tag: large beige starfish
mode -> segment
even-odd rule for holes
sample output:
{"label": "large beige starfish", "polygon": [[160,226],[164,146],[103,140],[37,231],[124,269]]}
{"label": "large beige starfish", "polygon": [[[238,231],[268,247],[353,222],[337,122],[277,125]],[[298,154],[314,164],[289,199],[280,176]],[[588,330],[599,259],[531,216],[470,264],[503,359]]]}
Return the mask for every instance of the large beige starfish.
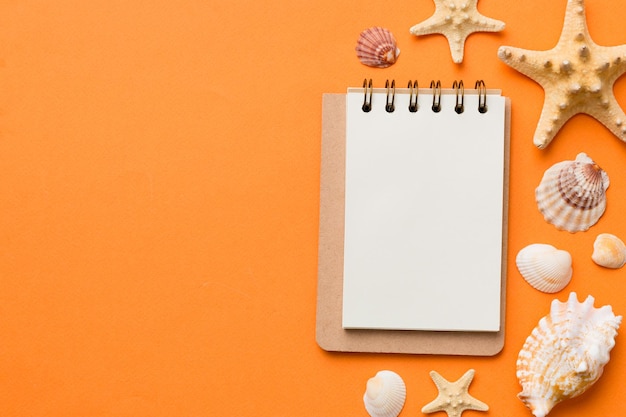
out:
{"label": "large beige starfish", "polygon": [[455,63],[462,63],[464,54],[464,45],[467,37],[474,32],[497,32],[503,30],[505,25],[504,22],[485,17],[478,12],[477,7],[477,0],[433,0],[436,6],[436,10],[432,16],[426,20],[412,27],[409,31],[414,35],[425,35],[437,33],[442,34],[446,37],[449,43],[452,58]]}
{"label": "large beige starfish", "polygon": [[449,417],[460,417],[463,411],[468,410],[486,411],[490,408],[486,404],[472,397],[468,392],[469,386],[474,376],[475,371],[471,368],[458,380],[452,383],[448,381],[435,371],[431,371],[430,375],[439,391],[437,398],[422,408],[422,413],[431,413],[439,411],[445,411]]}
{"label": "large beige starfish", "polygon": [[576,114],[585,113],[597,119],[621,140],[626,141],[626,116],[614,97],[613,84],[626,70],[626,45],[608,47],[596,45],[590,37],[586,22],[584,0],[568,0],[563,28],[559,41],[553,49],[546,51],[535,51],[503,46],[498,49],[498,57],[508,65],[532,79],[541,85],[545,91],[544,105],[533,140],[535,145],[541,149],[546,147],[553,139],[563,125]]}

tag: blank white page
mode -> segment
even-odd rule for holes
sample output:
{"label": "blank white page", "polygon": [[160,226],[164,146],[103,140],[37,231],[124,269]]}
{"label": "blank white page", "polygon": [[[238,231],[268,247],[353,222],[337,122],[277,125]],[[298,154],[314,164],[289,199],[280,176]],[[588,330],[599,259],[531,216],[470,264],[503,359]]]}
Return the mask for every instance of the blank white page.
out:
{"label": "blank white page", "polygon": [[500,325],[505,144],[505,98],[491,90],[487,96],[488,112],[478,113],[478,96],[475,90],[465,90],[463,114],[455,113],[456,95],[450,90],[442,90],[440,113],[432,112],[432,89],[419,89],[417,113],[410,113],[408,89],[396,89],[395,112],[389,113],[385,111],[386,89],[374,89],[371,112],[363,112],[361,108],[364,98],[364,89],[349,89],[346,98],[346,144],[343,327],[349,329],[499,331]]}

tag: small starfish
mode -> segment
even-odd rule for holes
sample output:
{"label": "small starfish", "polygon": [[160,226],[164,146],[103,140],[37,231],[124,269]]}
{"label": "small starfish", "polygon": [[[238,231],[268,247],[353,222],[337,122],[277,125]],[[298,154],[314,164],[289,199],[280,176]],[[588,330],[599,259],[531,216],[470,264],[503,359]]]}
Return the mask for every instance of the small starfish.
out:
{"label": "small starfish", "polygon": [[477,0],[434,0],[436,7],[435,13],[428,19],[414,26],[410,30],[411,34],[419,36],[437,33],[442,34],[447,38],[450,47],[452,58],[455,63],[460,63],[463,61],[464,49],[464,44],[468,36],[475,32],[497,32],[503,30],[505,26],[504,22],[489,18],[480,14],[477,9]]}
{"label": "small starfish", "polygon": [[469,386],[474,376],[475,371],[471,368],[459,379],[452,383],[448,381],[435,371],[431,371],[430,375],[439,391],[437,398],[422,408],[422,413],[431,413],[439,411],[445,411],[449,417],[460,417],[463,411],[468,410],[486,411],[490,408],[486,404],[472,397],[468,392]]}
{"label": "small starfish", "polygon": [[613,83],[626,72],[626,45],[607,47],[595,44],[589,34],[586,22],[584,0],[568,0],[563,28],[558,43],[553,49],[546,51],[535,51],[503,46],[498,49],[498,57],[508,65],[540,84],[545,91],[544,104],[533,141],[538,148],[543,149],[550,143],[564,124],[576,114],[583,113],[590,115],[603,124],[621,140],[626,141],[626,116],[613,95]]}

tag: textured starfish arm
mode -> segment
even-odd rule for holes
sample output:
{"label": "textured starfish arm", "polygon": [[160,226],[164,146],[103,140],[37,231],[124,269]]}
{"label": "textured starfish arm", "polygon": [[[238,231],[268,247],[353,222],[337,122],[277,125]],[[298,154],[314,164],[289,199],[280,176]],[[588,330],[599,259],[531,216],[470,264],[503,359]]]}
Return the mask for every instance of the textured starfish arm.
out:
{"label": "textured starfish arm", "polygon": [[428,414],[440,411],[444,411],[445,410],[442,406],[442,401],[437,399],[435,399],[429,403],[424,406],[423,406],[421,411]]}
{"label": "textured starfish arm", "polygon": [[[450,384],[449,381],[448,381],[437,372],[436,371],[432,371],[428,374],[432,377],[431,378],[435,384],[438,388],[444,387]],[[472,370],[468,370],[465,375]],[[473,378],[473,374],[472,372],[472,376]]]}
{"label": "textured starfish arm", "polygon": [[459,27],[435,17],[437,16],[432,16],[432,17],[423,22],[416,25],[410,29],[410,33],[416,36],[434,34],[441,34],[445,36],[448,42],[453,62],[458,63],[462,62],[464,55],[464,43],[468,35],[473,32],[473,28],[467,26]]}
{"label": "textured starfish arm", "polygon": [[455,34],[445,33],[444,34],[448,40],[451,55],[453,62],[458,64],[462,62],[464,57],[464,48],[465,42],[469,34],[464,33],[460,32]]}
{"label": "textured starfish arm", "polygon": [[481,27],[480,31],[489,32],[497,32],[501,31],[506,27],[504,22],[481,15],[480,14],[477,22],[477,26]]}
{"label": "textured starfish arm", "polygon": [[611,84],[625,73],[626,73],[626,45],[613,46],[609,47],[595,45],[595,54],[603,58],[598,60],[599,62],[596,69],[598,73],[605,73],[605,83]]}
{"label": "textured starfish arm", "polygon": [[[608,52],[615,57],[620,57],[622,61],[626,58],[626,44],[621,44],[623,45],[609,46],[602,46],[596,45],[597,48],[605,53]],[[623,64],[626,64],[626,63],[623,62]]]}
{"label": "textured starfish arm", "polygon": [[451,417],[453,415],[461,415],[462,411],[467,409],[479,411],[488,411],[488,405],[479,400],[470,396],[470,400],[467,400],[455,406],[449,403],[448,401],[438,398],[423,406],[421,411],[428,414],[440,411],[447,411]]}
{"label": "textured starfish arm", "polygon": [[485,403],[471,396],[470,395],[470,400],[468,403],[467,409],[479,411],[487,411],[489,410],[489,406]]}
{"label": "textured starfish arm", "polygon": [[434,15],[422,22],[415,25],[410,28],[410,33],[417,36],[433,34],[438,33],[442,33],[442,29],[445,25],[440,18]]}
{"label": "textured starfish arm", "polygon": [[621,140],[626,142],[626,114],[618,104],[611,91],[610,97],[605,99],[606,100],[600,108],[591,109],[585,112],[599,121]]}
{"label": "textured starfish arm", "polygon": [[558,102],[561,101],[557,96],[546,93],[544,104],[541,115],[534,134],[533,141],[534,145],[539,149],[543,149],[549,145],[563,125],[574,115],[572,114],[567,114],[562,111]]}
{"label": "textured starfish arm", "polygon": [[[508,46],[501,46],[498,50],[497,54],[499,59],[509,66],[541,84],[542,80],[547,78],[552,72],[553,61],[554,55],[553,51],[534,51]],[[537,69],[542,67],[543,71]]]}
{"label": "textured starfish arm", "polygon": [[544,149],[555,137],[563,126],[575,115],[583,112],[580,105],[581,103],[588,108],[593,108],[589,105],[597,101],[597,97],[590,97],[580,92],[572,93],[571,86],[565,79],[556,79],[544,86],[545,96],[542,110],[533,139],[534,145],[540,149]]}

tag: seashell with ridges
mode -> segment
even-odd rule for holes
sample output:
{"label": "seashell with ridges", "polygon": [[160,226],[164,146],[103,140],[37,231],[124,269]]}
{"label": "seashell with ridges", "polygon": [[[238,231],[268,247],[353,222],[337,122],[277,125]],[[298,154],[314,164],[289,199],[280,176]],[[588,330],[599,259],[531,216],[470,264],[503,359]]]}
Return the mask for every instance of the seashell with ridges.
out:
{"label": "seashell with ridges", "polygon": [[555,164],[547,170],[535,192],[536,201],[539,209],[546,221],[555,226],[560,230],[565,230],[573,233],[587,230],[599,220],[606,208],[606,190],[609,185],[608,175],[590,158],[584,153],[579,153],[574,161],[565,161]]}
{"label": "seashell with ridges", "polygon": [[385,68],[395,63],[399,55],[400,51],[396,44],[396,40],[392,33],[387,29],[380,27],[372,27],[362,31],[357,41],[356,50],[357,56],[361,63],[368,66],[380,68]]}
{"label": "seashell with ridges", "polygon": [[604,233],[597,236],[596,240],[594,241],[592,259],[595,263],[603,267],[617,269],[623,267],[626,262],[626,246],[623,241],[613,234]]}
{"label": "seashell with ridges", "polygon": [[363,398],[364,404],[367,411],[371,417],[397,417],[403,408],[406,397],[406,389],[404,381],[397,373],[387,370],[382,370],[367,381],[366,391]]}
{"label": "seashell with ridges", "polygon": [[551,245],[538,243],[529,245],[518,252],[516,259],[516,264],[519,271],[522,276],[533,288],[546,293],[554,293],[560,291],[570,282],[572,275],[572,259],[570,254],[566,251],[558,249]]}
{"label": "seashell with ridges", "polygon": [[528,337],[519,353],[516,365],[517,369],[516,375],[523,391],[517,395],[536,417],[545,417],[555,405],[565,400],[581,395],[599,379],[610,358],[609,354],[615,343],[615,339],[622,317],[615,316],[610,305],[594,308],[594,298],[590,296],[583,302],[578,302],[576,294],[572,292],[566,302],[552,301],[550,313],[541,319],[536,327]]}

